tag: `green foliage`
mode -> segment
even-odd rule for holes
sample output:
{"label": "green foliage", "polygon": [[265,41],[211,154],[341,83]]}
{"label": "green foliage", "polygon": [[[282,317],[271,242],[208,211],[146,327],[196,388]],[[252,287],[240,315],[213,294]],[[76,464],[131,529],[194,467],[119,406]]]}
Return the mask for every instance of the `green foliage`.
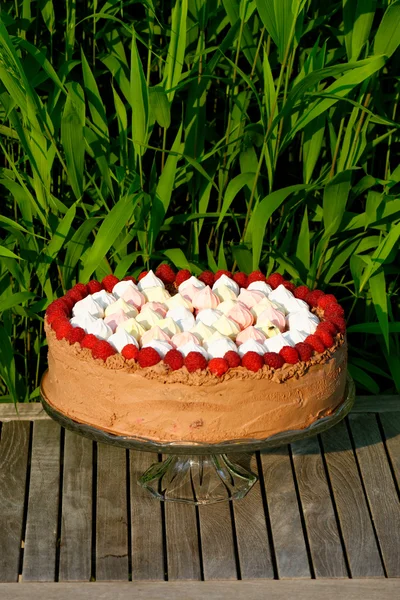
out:
{"label": "green foliage", "polygon": [[78,281],[115,272],[119,278],[165,260],[198,273],[205,268],[279,270],[298,282],[334,292],[343,303],[348,315],[351,371],[361,390],[389,393],[400,390],[399,303],[398,293],[400,214],[399,126],[398,121],[400,0],[227,0],[117,1],[56,2],[52,0],[2,0],[0,8],[0,187],[2,198],[0,256],[0,395],[5,400],[28,400],[36,397],[39,378],[46,364],[43,330],[43,311],[48,303]]}

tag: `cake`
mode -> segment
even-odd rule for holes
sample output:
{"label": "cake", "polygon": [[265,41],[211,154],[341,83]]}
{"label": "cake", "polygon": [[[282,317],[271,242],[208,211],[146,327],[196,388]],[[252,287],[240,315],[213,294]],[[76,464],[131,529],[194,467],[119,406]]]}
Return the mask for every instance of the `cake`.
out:
{"label": "cake", "polygon": [[107,275],[101,282],[78,283],[62,297],[51,303],[46,310],[45,327],[48,344],[48,369],[42,381],[42,393],[50,406],[71,419],[113,434],[162,442],[202,442],[211,444],[231,440],[261,440],[281,432],[304,429],[321,418],[332,414],[345,397],[347,357],[344,312],[334,296],[302,285],[297,287],[276,272],[268,277],[258,271],[249,274],[206,271],[196,276],[186,270],[175,272],[169,265],[161,264],[156,271],[142,272],[138,279],[126,277],[121,281],[113,275]]}

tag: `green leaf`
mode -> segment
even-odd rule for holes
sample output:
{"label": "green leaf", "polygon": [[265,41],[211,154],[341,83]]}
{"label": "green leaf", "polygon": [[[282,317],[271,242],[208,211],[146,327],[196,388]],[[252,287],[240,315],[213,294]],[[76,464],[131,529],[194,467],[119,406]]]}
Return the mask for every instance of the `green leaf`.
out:
{"label": "green leaf", "polygon": [[206,249],[207,255],[208,265],[211,271],[215,273],[218,269],[217,263],[215,261],[213,254],[208,245],[207,244]]}
{"label": "green leaf", "polygon": [[309,227],[307,206],[306,205],[304,212],[298,239],[297,244],[296,252],[296,256],[300,261],[307,272],[310,267],[310,236]]}
{"label": "green leaf", "polygon": [[166,250],[162,253],[179,269],[188,269],[190,272],[191,268],[190,265],[185,255],[182,250],[178,248]]}
{"label": "green leaf", "polygon": [[304,3],[298,0],[256,0],[257,9],[263,24],[278,48],[279,52],[279,59],[282,64],[284,59],[286,50],[291,40],[291,35],[294,31],[294,23]]}
{"label": "green leaf", "polygon": [[365,389],[374,394],[378,394],[380,390],[378,385],[375,380],[364,371],[360,368],[350,363],[349,363],[348,367],[350,374],[354,380],[362,385]]}
{"label": "green leaf", "polygon": [[108,125],[106,111],[100,95],[96,80],[92,72],[82,49],[81,50],[82,70],[84,79],[85,91],[86,97],[88,101],[90,113],[98,135],[100,134],[108,144],[109,138]]}
{"label": "green leaf", "polygon": [[68,94],[61,122],[61,142],[64,149],[68,177],[72,188],[76,198],[80,199],[83,193],[84,153],[85,144],[84,139],[85,113],[85,103],[83,91],[80,85],[74,81],[66,84]]}
{"label": "green leaf", "polygon": [[66,254],[63,266],[63,275],[64,285],[67,289],[71,285],[73,272],[79,260],[83,253],[88,236],[94,228],[100,219],[98,218],[90,218],[85,220],[75,232],[67,244]]}
{"label": "green leaf", "polygon": [[385,264],[385,262],[396,243],[398,243],[400,235],[400,222],[395,226],[393,226],[388,235],[384,238],[375,251],[372,256],[369,263],[365,269],[360,287],[360,291],[362,290],[369,279],[379,268]]}
{"label": "green leaf", "polygon": [[323,217],[326,237],[332,236],[334,234],[338,231],[345,209],[351,185],[351,178],[352,172],[348,170],[338,174],[329,182],[325,188],[323,198]]}
{"label": "green leaf", "polygon": [[14,353],[11,341],[4,327],[0,326],[0,376],[4,381],[9,391],[11,397],[14,402],[18,402],[18,399],[16,389],[16,371],[15,366]]}
{"label": "green leaf", "polygon": [[172,102],[175,92],[175,87],[179,84],[183,67],[185,60],[186,39],[187,31],[187,20],[188,4],[187,0],[177,0],[172,12],[171,35],[165,67],[166,83],[166,89],[169,101]]}
{"label": "green leaf", "polygon": [[20,260],[24,260],[13,252],[11,251],[7,248],[1,245],[0,246],[0,256],[6,257],[9,258],[16,258]]}
{"label": "green leaf", "polygon": [[170,106],[167,95],[164,89],[161,85],[156,86],[149,88],[149,94],[150,106],[153,117],[161,127],[165,128],[169,128],[171,121]]}
{"label": "green leaf", "polygon": [[345,33],[345,41],[348,59],[353,61],[357,60],[365,44],[368,40],[376,9],[376,0],[343,0],[343,13]]}
{"label": "green leaf", "polygon": [[147,132],[149,113],[149,105],[148,90],[139,54],[136,43],[136,35],[134,32],[132,36],[131,55],[130,92],[131,105],[132,109],[132,135],[135,152],[138,157],[144,154],[147,137]]}
{"label": "green leaf", "polygon": [[[377,335],[382,334],[382,330],[380,324],[375,322],[365,322],[367,323],[362,323],[349,326],[346,331],[349,333],[367,333]],[[390,322],[388,326],[390,333],[400,333],[400,323],[394,323]]]}
{"label": "green leaf", "polygon": [[23,303],[30,299],[35,297],[35,294],[30,292],[17,292],[19,293],[12,294],[4,298],[0,299],[0,312],[4,312],[4,311],[14,307],[15,306]]}
{"label": "green leaf", "polygon": [[373,50],[375,55],[385,55],[390,58],[396,50],[400,43],[400,37],[399,33],[400,27],[400,0],[396,0],[387,7],[375,37]]}
{"label": "green leaf", "polygon": [[225,192],[224,197],[223,203],[221,211],[216,227],[217,228],[219,227],[229,209],[233,201],[239,192],[243,187],[247,185],[250,190],[254,181],[255,173],[243,173],[238,175],[231,180],[229,182]]}
{"label": "green leaf", "polygon": [[324,137],[325,127],[325,115],[320,115],[319,117],[312,121],[304,128],[303,151],[303,174],[304,182],[309,183],[311,179],[313,172],[320,154]]}
{"label": "green leaf", "polygon": [[374,306],[385,342],[388,353],[389,351],[389,333],[388,310],[386,290],[386,283],[384,271],[381,268],[375,275],[370,278],[369,283],[371,293]]}

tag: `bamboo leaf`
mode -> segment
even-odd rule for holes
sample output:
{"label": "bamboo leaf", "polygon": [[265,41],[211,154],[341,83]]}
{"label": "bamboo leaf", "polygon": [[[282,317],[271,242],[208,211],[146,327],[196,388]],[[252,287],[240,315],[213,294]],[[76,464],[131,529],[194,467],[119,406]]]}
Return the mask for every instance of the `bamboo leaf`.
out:
{"label": "bamboo leaf", "polygon": [[385,275],[383,269],[380,269],[374,276],[370,277],[369,284],[374,306],[385,342],[388,353],[389,351],[389,333],[388,310]]}
{"label": "bamboo leaf", "polygon": [[248,186],[250,190],[254,181],[255,173],[243,173],[238,175],[230,181],[226,189],[220,215],[217,223],[216,228],[218,228],[223,220],[236,196],[243,187]]}
{"label": "bamboo leaf", "polygon": [[149,88],[149,92],[150,106],[154,118],[160,126],[167,129],[171,123],[170,106],[168,101],[168,97],[163,87],[159,85]]}
{"label": "bamboo leaf", "polygon": [[1,245],[0,246],[0,256],[6,257],[9,258],[16,258],[22,260],[21,257],[17,256],[14,252],[11,251],[7,248]]}
{"label": "bamboo leaf", "polygon": [[9,391],[11,397],[14,402],[18,401],[16,386],[16,372],[13,348],[9,337],[4,327],[0,326],[0,376],[4,381]]}
{"label": "bamboo leaf", "polygon": [[385,55],[390,58],[399,46],[400,42],[400,37],[399,33],[400,27],[400,0],[394,0],[387,8],[378,29],[375,38],[373,51],[375,55]]}
{"label": "bamboo leaf", "polygon": [[171,34],[165,68],[166,80],[166,90],[168,94],[168,98],[170,102],[173,100],[176,86],[179,84],[184,63],[185,50],[186,46],[187,24],[187,18],[188,4],[187,0],[176,0],[175,6],[172,12]]}
{"label": "bamboo leaf", "polygon": [[149,113],[149,105],[148,90],[136,42],[136,35],[134,32],[132,36],[131,55],[130,92],[130,100],[132,108],[132,135],[136,156],[142,156],[145,150],[145,146],[147,138],[147,132]]}
{"label": "bamboo leaf", "polygon": [[18,292],[4,298],[0,298],[0,313],[10,309],[25,302],[30,299],[34,298],[35,294],[31,292]]}
{"label": "bamboo leaf", "polygon": [[173,249],[166,250],[162,253],[179,269],[186,269],[191,270],[191,267],[183,251],[179,248],[175,248]]}
{"label": "bamboo leaf", "polygon": [[325,231],[325,236],[328,237],[335,234],[339,228],[345,209],[351,185],[351,178],[352,172],[349,170],[341,172],[337,175],[329,182],[325,188],[323,198],[323,215]]}
{"label": "bamboo leaf", "polygon": [[85,103],[83,91],[79,84],[75,82],[71,82],[66,85],[68,94],[61,122],[61,142],[64,148],[68,177],[75,196],[79,200],[83,193],[84,152]]}

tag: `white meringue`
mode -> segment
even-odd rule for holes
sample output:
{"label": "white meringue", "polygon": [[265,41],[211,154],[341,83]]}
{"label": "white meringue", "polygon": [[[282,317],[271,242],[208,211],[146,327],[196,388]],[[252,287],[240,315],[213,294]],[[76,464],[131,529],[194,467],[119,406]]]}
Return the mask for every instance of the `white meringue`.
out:
{"label": "white meringue", "polygon": [[309,311],[300,311],[296,312],[290,312],[286,319],[290,331],[296,330],[301,331],[308,334],[313,334],[315,331],[319,323],[318,317]]}
{"label": "white meringue", "polygon": [[195,326],[189,332],[193,334],[199,339],[199,343],[201,343],[208,339],[214,334],[216,330],[211,326],[209,326],[202,322],[197,322]]}
{"label": "white meringue", "polygon": [[234,292],[237,297],[239,293],[239,285],[232,279],[224,274],[223,273],[214,283],[212,289],[214,291],[216,291],[219,287],[224,286],[228,287],[230,289]]}
{"label": "white meringue", "polygon": [[149,288],[156,287],[165,288],[164,284],[161,279],[160,279],[156,276],[152,270],[150,270],[138,283],[137,288],[138,286],[139,291],[143,292],[145,290]]}
{"label": "white meringue", "polygon": [[161,357],[162,358],[164,358],[168,351],[174,348],[172,346],[169,342],[162,340],[152,339],[143,346],[144,347],[151,347],[156,350]]}
{"label": "white meringue", "polygon": [[89,314],[95,317],[100,318],[104,316],[104,310],[100,303],[93,299],[92,295],[88,295],[88,296],[81,300],[76,303],[73,307],[72,312],[73,316],[77,316],[81,314]]}
{"label": "white meringue", "polygon": [[218,305],[218,309],[216,309],[224,314],[227,314],[230,310],[236,307],[238,303],[238,301],[235,297],[235,299],[229,299],[222,302]]}
{"label": "white meringue", "polygon": [[93,299],[94,300],[105,310],[109,305],[113,304],[116,300],[116,299],[110,292],[109,294],[106,290],[102,290],[100,291],[95,293],[91,295]]}
{"label": "white meringue", "polygon": [[236,345],[230,338],[226,337],[222,337],[216,340],[215,340],[210,343],[207,343],[206,348],[208,354],[210,358],[223,358],[228,351],[233,351],[237,353],[238,349]]}
{"label": "white meringue", "polygon": [[184,298],[178,293],[166,300],[164,303],[168,308],[169,309],[173,309],[179,307],[183,307],[193,312],[193,307],[190,301]]}
{"label": "white meringue", "polygon": [[86,332],[95,335],[98,339],[106,340],[113,335],[112,329],[101,319],[96,319],[96,321],[91,323],[87,326]]}
{"label": "white meringue", "polygon": [[208,359],[208,355],[207,351],[203,347],[192,342],[188,342],[188,343],[184,345],[179,347],[179,350],[185,358],[190,352],[197,352],[201,354],[206,359]]}
{"label": "white meringue", "polygon": [[160,313],[149,308],[144,307],[135,320],[145,329],[149,329],[163,319]]}
{"label": "white meringue", "polygon": [[126,302],[121,298],[105,308],[105,316],[108,316],[114,313],[119,311],[123,311],[128,317],[134,318],[138,313],[135,307],[132,306]]}
{"label": "white meringue", "polygon": [[118,299],[124,296],[124,295],[128,290],[132,289],[136,291],[138,291],[138,286],[135,284],[130,280],[122,280],[115,285],[112,290],[112,294]]}
{"label": "white meringue", "polygon": [[269,294],[268,299],[271,301],[276,302],[280,304],[285,308],[287,312],[297,312],[302,310],[307,311],[309,310],[307,303],[302,300],[298,299],[288,290],[281,284],[274,290]]}
{"label": "white meringue", "polygon": [[195,326],[195,318],[190,310],[182,306],[178,306],[175,308],[169,309],[165,317],[173,319],[178,326],[179,326],[182,331],[188,331]]}
{"label": "white meringue", "polygon": [[157,322],[157,326],[161,329],[170,337],[182,331],[179,325],[170,317],[167,317]]}
{"label": "white meringue", "polygon": [[86,314],[83,314],[72,317],[70,320],[71,325],[75,327],[79,327],[85,330],[86,333],[88,333],[87,328],[88,327],[93,323],[99,320],[98,318],[93,316],[94,315]]}
{"label": "white meringue", "polygon": [[179,285],[178,290],[180,295],[191,302],[195,294],[200,290],[206,287],[204,283],[192,275],[189,279],[183,282]]}
{"label": "white meringue", "polygon": [[221,317],[223,313],[217,309],[205,309],[200,311],[199,311],[196,316],[196,323],[201,322],[204,324],[208,326],[212,326],[214,322],[215,322]]}
{"label": "white meringue", "polygon": [[170,294],[166,289],[156,286],[150,288],[146,288],[143,290],[143,294],[148,302],[155,302],[164,303],[170,298]]}
{"label": "white meringue", "polygon": [[285,346],[294,346],[291,340],[286,337],[285,338],[285,334],[282,334],[271,337],[264,342],[264,347],[266,348],[266,352],[274,352],[278,353]]}
{"label": "white meringue", "polygon": [[127,330],[122,329],[110,336],[107,341],[120,353],[125,346],[129,344],[132,344],[138,348],[139,347],[135,337],[127,333]]}
{"label": "white meringue", "polygon": [[252,339],[250,339],[245,342],[239,346],[238,351],[239,355],[242,357],[248,352],[250,351],[255,352],[260,355],[264,355],[266,351],[264,344],[262,344]]}
{"label": "white meringue", "polygon": [[306,341],[305,340],[309,334],[302,331],[295,330],[291,330],[284,333],[283,336],[285,339],[292,343],[291,345],[295,345],[297,343]]}
{"label": "white meringue", "polygon": [[235,292],[232,288],[222,284],[218,287],[212,290],[217,296],[221,303],[226,301],[229,300],[233,300],[237,299],[237,296]]}
{"label": "white meringue", "polygon": [[218,319],[218,320],[214,322],[213,327],[222,334],[226,336],[234,339],[240,331],[240,326],[236,322],[224,315]]}
{"label": "white meringue", "polygon": [[122,330],[124,330],[131,335],[138,341],[140,340],[142,335],[147,331],[133,318],[129,318],[128,320],[123,322],[118,325],[116,331],[117,333]]}
{"label": "white meringue", "polygon": [[266,283],[262,281],[257,281],[250,283],[247,288],[248,290],[253,291],[259,291],[266,295],[267,296],[272,292],[272,288]]}

